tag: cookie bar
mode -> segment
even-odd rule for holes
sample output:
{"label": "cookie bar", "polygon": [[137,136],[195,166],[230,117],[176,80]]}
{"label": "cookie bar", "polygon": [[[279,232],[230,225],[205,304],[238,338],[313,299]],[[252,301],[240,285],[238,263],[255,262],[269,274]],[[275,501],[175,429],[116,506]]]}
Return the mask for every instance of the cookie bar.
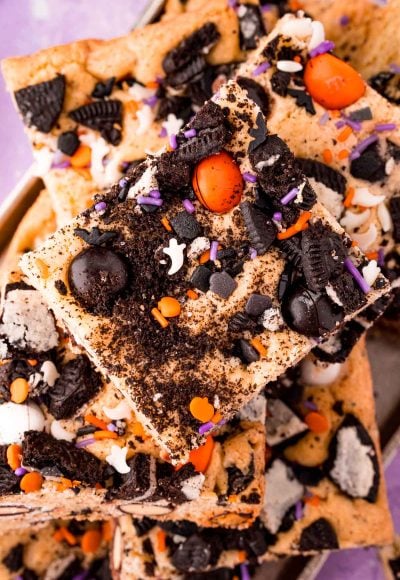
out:
{"label": "cookie bar", "polygon": [[151,518],[137,522],[127,517],[120,518],[114,537],[111,562],[117,578],[155,577],[184,579],[194,576],[200,578],[233,578],[237,573],[233,568],[241,566],[243,575],[260,562],[288,555],[309,555],[327,550],[391,543],[393,532],[384,483],[369,364],[363,340],[356,347],[345,364],[324,365],[310,358],[268,387],[269,411],[266,422],[268,439],[265,505],[260,519],[249,528],[239,532],[203,529],[186,522],[159,525]]}
{"label": "cookie bar", "polygon": [[28,530],[0,536],[0,576],[2,580],[13,580],[17,579],[32,580],[68,579],[89,578],[96,580],[107,580],[112,576],[108,557],[109,547],[112,536],[112,522],[96,523],[90,523],[60,520],[39,528],[33,527]]}
{"label": "cookie bar", "polygon": [[[219,421],[229,419],[266,384],[309,352],[319,337],[326,337],[389,289],[384,279],[376,269],[369,286],[355,265],[367,268],[366,260],[324,208],[316,202],[315,194],[284,142],[274,135],[267,135],[261,110],[235,82],[220,88],[219,95],[200,110],[192,122],[176,136],[172,150],[150,158],[133,172],[129,182],[116,185],[107,196],[99,197],[94,207],[54,235],[40,251],[24,255],[21,264],[32,285],[39,289],[79,344],[83,346],[95,363],[132,402],[139,419],[174,461],[181,461]],[[293,280],[286,267],[293,267],[278,248],[295,245],[302,260],[303,280]],[[352,288],[347,305],[339,306],[326,293],[325,286],[329,281]],[[227,179],[223,197],[213,187],[221,170]],[[329,239],[330,265],[321,260],[321,247]],[[192,178],[198,200],[191,192]],[[280,212],[273,211],[274,204],[279,204]],[[99,274],[105,263],[107,274]]]}
{"label": "cookie bar", "polygon": [[[156,151],[168,141],[168,137],[177,131],[212,94],[214,84],[226,78],[233,65],[242,59],[247,45],[240,35],[238,15],[225,4],[217,9],[208,7],[202,11],[178,17],[172,21],[150,25],[141,30],[135,30],[126,36],[107,41],[87,40],[43,50],[31,56],[7,59],[2,63],[8,89],[13,95],[16,106],[25,124],[28,136],[33,145],[38,168],[51,194],[59,225],[63,225],[90,205],[93,195],[101,188],[110,186],[122,176],[131,164],[145,157],[147,151]],[[256,13],[259,23],[254,34],[265,32],[260,14]]]}

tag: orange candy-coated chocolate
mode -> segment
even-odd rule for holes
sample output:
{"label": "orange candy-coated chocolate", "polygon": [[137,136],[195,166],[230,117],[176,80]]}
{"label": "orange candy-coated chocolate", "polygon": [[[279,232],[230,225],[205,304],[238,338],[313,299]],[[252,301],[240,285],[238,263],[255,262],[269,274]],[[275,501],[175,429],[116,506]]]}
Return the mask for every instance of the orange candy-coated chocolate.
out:
{"label": "orange candy-coated chocolate", "polygon": [[22,478],[20,482],[20,489],[26,493],[38,491],[41,489],[43,482],[43,478],[40,473],[36,472],[32,472],[25,474]]}
{"label": "orange candy-coated chocolate", "polygon": [[325,53],[309,60],[305,68],[304,79],[305,85],[312,98],[318,103],[327,109],[342,109],[354,103],[363,96],[366,88],[365,83],[359,74],[349,65],[331,54]]}
{"label": "orange candy-coated chocolate", "polygon": [[158,308],[162,315],[166,318],[175,317],[179,316],[181,310],[181,306],[178,300],[172,297],[164,296],[158,303]]}
{"label": "orange candy-coated chocolate", "polygon": [[189,456],[189,460],[193,465],[196,471],[203,473],[207,470],[211,457],[214,446],[214,441],[211,435],[209,435],[206,440],[204,444],[198,448],[191,451]]}
{"label": "orange candy-coated chocolate", "polygon": [[189,407],[190,411],[194,418],[195,418],[203,423],[210,421],[214,415],[214,409],[213,405],[208,402],[208,398],[194,397],[190,403]]}
{"label": "orange candy-coated chocolate", "polygon": [[240,203],[243,190],[243,179],[238,166],[229,154],[224,151],[220,153],[212,155],[204,159],[196,166],[193,177],[192,183],[194,191],[198,199],[205,208],[215,213],[221,214],[226,213],[232,209]]}
{"label": "orange candy-coated chocolate", "polygon": [[24,402],[27,398],[29,393],[29,384],[27,380],[23,378],[17,378],[12,381],[10,387],[11,401],[15,403],[20,404]]}

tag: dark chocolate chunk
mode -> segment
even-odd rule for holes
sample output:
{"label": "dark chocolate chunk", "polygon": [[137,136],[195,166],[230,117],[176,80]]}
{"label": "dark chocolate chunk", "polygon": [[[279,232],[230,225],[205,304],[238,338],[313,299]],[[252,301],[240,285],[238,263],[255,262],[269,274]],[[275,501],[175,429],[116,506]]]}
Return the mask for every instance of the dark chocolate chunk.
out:
{"label": "dark chocolate chunk", "polygon": [[80,145],[80,141],[78,136],[77,136],[76,132],[72,131],[68,131],[59,135],[57,142],[57,147],[60,151],[66,155],[71,156],[76,152]]}
{"label": "dark chocolate chunk", "polygon": [[49,133],[56,123],[61,112],[64,100],[66,83],[64,75],[57,75],[53,79],[23,88],[14,93],[17,105],[25,123],[28,127],[33,126],[41,132],[45,133]]}
{"label": "dark chocolate chunk", "polygon": [[300,90],[296,89],[288,88],[286,93],[295,98],[296,104],[297,106],[302,107],[309,113],[314,116],[316,113],[311,96],[304,90]]}
{"label": "dark chocolate chunk", "polygon": [[193,215],[185,211],[182,211],[170,219],[170,223],[175,232],[179,237],[190,241],[202,235],[203,231],[202,227]]}
{"label": "dark chocolate chunk", "polygon": [[240,43],[241,49],[245,51],[255,49],[257,46],[257,41],[266,34],[261,11],[258,5],[252,4],[247,4],[243,3],[239,6],[238,11],[240,34]]}
{"label": "dark chocolate chunk", "polygon": [[23,561],[24,547],[22,543],[18,543],[13,547],[3,559],[2,562],[10,572],[16,572],[21,569],[23,565]]}
{"label": "dark chocolate chunk", "polygon": [[194,534],[184,542],[180,543],[178,548],[174,553],[172,557],[172,563],[178,570],[183,572],[196,571],[206,569],[210,561],[211,553],[211,547],[199,534]]}
{"label": "dark chocolate chunk", "polygon": [[359,121],[372,120],[373,116],[371,109],[367,106],[360,109],[355,110],[349,113],[348,117],[349,116],[350,120],[355,121]]}
{"label": "dark chocolate chunk", "polygon": [[216,294],[222,298],[226,299],[233,293],[237,286],[236,282],[227,272],[224,271],[220,272],[216,272],[212,274],[209,280],[209,290]]}
{"label": "dark chocolate chunk", "polygon": [[271,78],[271,84],[272,90],[276,93],[281,96],[286,97],[291,79],[290,73],[282,71],[276,70],[278,71],[274,72]]}
{"label": "dark chocolate chunk", "polygon": [[249,148],[249,152],[255,151],[260,145],[264,143],[267,135],[267,128],[265,122],[264,116],[261,112],[257,114],[256,122],[256,126],[251,129],[249,133],[252,138],[253,136],[253,141],[250,142]]}
{"label": "dark chocolate chunk", "polygon": [[[328,459],[325,465],[325,469],[329,476],[340,489],[345,494],[352,498],[360,498],[372,503],[376,502],[380,481],[380,471],[375,446],[368,432],[360,421],[353,415],[347,413],[330,442],[328,452]],[[355,465],[353,469],[349,468],[351,464]]]}
{"label": "dark chocolate chunk", "polygon": [[76,228],[73,233],[81,238],[90,245],[96,246],[100,246],[110,241],[116,237],[118,233],[111,231],[102,231],[97,227],[93,227],[90,231],[80,228]]}
{"label": "dark chocolate chunk", "polygon": [[311,159],[301,158],[297,158],[297,162],[304,173],[307,177],[312,178],[340,194],[344,196],[346,189],[346,185],[347,183],[345,177],[338,171],[319,161]]}
{"label": "dark chocolate chunk", "polygon": [[397,105],[400,105],[400,74],[394,72],[386,71],[382,71],[369,79],[369,84],[379,93],[383,96],[389,101]]}
{"label": "dark chocolate chunk", "polygon": [[400,243],[400,196],[390,198],[389,209],[393,224],[393,238],[396,243]]}
{"label": "dark chocolate chunk", "polygon": [[193,60],[194,56],[203,53],[205,49],[209,48],[219,40],[220,34],[215,24],[213,23],[207,23],[185,39],[176,47],[167,54],[162,63],[163,69],[168,75],[184,67]]}
{"label": "dark chocolate chunk", "polygon": [[248,97],[256,103],[260,107],[263,114],[267,119],[270,112],[270,99],[268,94],[261,85],[254,80],[250,78],[244,77],[238,77],[236,80],[240,87],[246,91]]}
{"label": "dark chocolate chunk", "polygon": [[282,316],[289,327],[303,335],[310,337],[317,337],[332,331],[343,320],[344,314],[343,309],[331,301],[327,295],[322,293],[316,293],[305,287],[301,282],[297,282],[288,289],[284,296],[282,306]]}
{"label": "dark chocolate chunk", "polygon": [[116,78],[117,77],[110,77],[110,78],[103,82],[97,82],[92,92],[91,96],[95,98],[102,99],[111,95],[114,85]]}
{"label": "dark chocolate chunk", "polygon": [[353,159],[350,164],[350,172],[353,177],[365,180],[371,182],[376,182],[385,179],[386,175],[385,166],[387,161],[380,155],[378,142],[374,142],[363,151],[357,159]]}
{"label": "dark chocolate chunk", "polygon": [[251,316],[256,317],[260,316],[264,311],[272,306],[272,301],[270,297],[265,295],[257,294],[252,294],[247,301],[245,308],[246,313]]}
{"label": "dark chocolate chunk", "polygon": [[323,517],[316,520],[302,531],[299,544],[299,548],[301,552],[306,552],[339,549],[339,544],[335,530],[329,521]]}
{"label": "dark chocolate chunk", "polygon": [[239,312],[232,316],[228,323],[228,329],[233,332],[239,332],[243,330],[254,330],[256,326],[255,322],[244,312]]}
{"label": "dark chocolate chunk", "polygon": [[53,387],[48,390],[47,395],[50,401],[49,406],[50,413],[57,419],[69,418],[86,403],[97,394],[102,385],[101,377],[92,367],[88,358],[84,355],[81,355],[76,358],[68,362],[62,367],[61,374]]}
{"label": "dark chocolate chunk", "polygon": [[121,293],[127,285],[128,279],[128,271],[124,259],[111,250],[98,246],[93,246],[77,254],[69,266],[68,276],[69,284],[72,292],[76,299],[88,308],[94,308],[100,304],[107,305]]}
{"label": "dark chocolate chunk", "polygon": [[255,362],[259,360],[260,356],[258,352],[248,341],[244,339],[240,339],[238,344],[240,348],[240,357],[242,361],[248,364]]}
{"label": "dark chocolate chunk", "polygon": [[20,490],[18,485],[19,481],[18,477],[14,474],[8,466],[0,466],[0,494],[4,495],[8,493],[12,493]]}
{"label": "dark chocolate chunk", "polygon": [[227,468],[228,482],[228,490],[227,495],[236,495],[242,493],[252,482],[254,478],[254,460],[253,458],[246,473],[241,471],[240,469],[235,466],[230,466]]}
{"label": "dark chocolate chunk", "polygon": [[116,124],[120,126],[122,123],[122,105],[121,101],[114,99],[115,100],[99,100],[77,108],[69,112],[69,115],[74,121],[99,132],[104,139],[114,145],[118,145],[121,139],[121,131],[113,126]]}
{"label": "dark chocolate chunk", "polygon": [[265,254],[276,238],[277,230],[275,225],[271,219],[254,205],[249,202],[242,202],[240,206],[251,246],[257,250],[257,254],[261,255]]}
{"label": "dark chocolate chunk", "polygon": [[76,448],[75,444],[62,440],[57,440],[50,435],[44,432],[28,431],[25,435],[22,445],[23,464],[29,467],[40,470],[55,467],[66,477],[73,480],[77,480],[94,486],[97,483],[102,483],[104,478],[105,470],[105,465],[92,454],[80,448]]}
{"label": "dark chocolate chunk", "polygon": [[210,284],[210,278],[212,273],[210,269],[203,265],[199,265],[194,271],[190,280],[191,285],[195,288],[203,292],[207,292],[209,288]]}
{"label": "dark chocolate chunk", "polygon": [[343,306],[345,313],[349,314],[359,309],[366,304],[366,297],[355,281],[353,276],[348,272],[344,272],[331,280],[331,284],[339,300]]}

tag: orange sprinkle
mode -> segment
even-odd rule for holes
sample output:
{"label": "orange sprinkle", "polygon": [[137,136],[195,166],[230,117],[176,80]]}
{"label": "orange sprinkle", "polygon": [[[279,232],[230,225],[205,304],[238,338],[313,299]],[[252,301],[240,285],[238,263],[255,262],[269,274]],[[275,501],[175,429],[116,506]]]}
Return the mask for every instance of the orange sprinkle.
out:
{"label": "orange sprinkle", "polygon": [[344,207],[348,208],[349,207],[352,205],[352,201],[354,197],[355,193],[355,189],[353,187],[349,187],[347,191],[346,196],[343,203]]}
{"label": "orange sprinkle", "polygon": [[124,103],[124,105],[125,111],[133,116],[135,116],[137,112],[139,107],[137,102],[133,100],[131,100]]}
{"label": "orange sprinkle", "polygon": [[251,340],[250,343],[257,351],[260,355],[260,356],[265,357],[267,354],[267,350],[265,346],[262,343],[260,339],[256,337]]}
{"label": "orange sprinkle", "polygon": [[377,251],[372,251],[374,252],[370,252],[366,253],[366,258],[367,256],[368,260],[377,260],[379,256]]}
{"label": "orange sprinkle", "polygon": [[80,542],[81,546],[83,552],[87,554],[94,553],[99,549],[102,539],[102,535],[99,530],[92,529],[94,530],[89,530],[85,532],[81,538]]}
{"label": "orange sprinkle", "polygon": [[11,469],[15,470],[21,467],[21,463],[22,449],[20,445],[16,444],[12,444],[8,446],[6,454],[7,458],[7,462]]}
{"label": "orange sprinkle", "polygon": [[214,415],[214,408],[212,404],[210,404],[207,397],[203,398],[199,397],[194,397],[191,401],[189,407],[190,411],[194,418],[198,420],[203,423],[206,423],[211,420]]}
{"label": "orange sprinkle", "polygon": [[151,313],[155,319],[160,325],[162,328],[166,328],[169,324],[169,323],[157,308],[153,308],[151,311]]}
{"label": "orange sprinkle", "polygon": [[322,153],[323,159],[326,164],[330,164],[331,163],[333,159],[333,155],[331,150],[329,149],[324,149]]}
{"label": "orange sprinkle", "polygon": [[215,424],[216,424],[222,420],[222,414],[220,412],[216,412],[212,418],[211,421]]}
{"label": "orange sprinkle", "polygon": [[77,150],[70,158],[70,162],[73,168],[85,168],[89,166],[91,162],[91,149],[89,146],[81,144]]}
{"label": "orange sprinkle", "polygon": [[98,440],[109,439],[117,439],[119,435],[115,432],[107,430],[101,430],[94,433],[93,432],[93,437]]}
{"label": "orange sprinkle", "polygon": [[206,438],[206,442],[201,446],[196,449],[192,450],[189,455],[189,462],[192,463],[196,471],[204,473],[207,469],[211,459],[212,454],[214,447],[214,441],[211,435]]}
{"label": "orange sprinkle", "polygon": [[349,126],[347,126],[343,128],[343,129],[339,134],[337,137],[337,138],[339,142],[343,142],[347,140],[349,136],[353,133],[353,129]]}
{"label": "orange sprinkle", "polygon": [[173,231],[168,219],[165,215],[161,220],[161,222],[164,227],[167,231],[171,232]]}
{"label": "orange sprinkle", "polygon": [[293,57],[293,60],[296,62],[301,63],[301,57],[298,55],[297,55]]}
{"label": "orange sprinkle", "polygon": [[159,85],[160,84],[156,81],[149,81],[145,86],[150,89],[157,89]]}
{"label": "orange sprinkle", "polygon": [[281,240],[289,238],[303,230],[308,226],[307,222],[308,222],[312,215],[310,211],[304,211],[300,216],[296,222],[286,230],[278,233],[277,238]]}
{"label": "orange sprinkle", "polygon": [[141,423],[137,421],[136,423],[135,421],[132,427],[132,432],[135,436],[143,438],[147,438],[147,435]]}
{"label": "orange sprinkle", "polygon": [[35,359],[27,359],[28,364],[31,366],[36,366],[38,363],[39,362]]}
{"label": "orange sprinkle", "polygon": [[23,378],[17,378],[10,384],[11,401],[18,404],[22,403],[27,399],[29,392],[29,384],[27,380]]}
{"label": "orange sprinkle", "polygon": [[161,313],[165,318],[176,317],[180,315],[181,311],[181,306],[178,300],[170,296],[162,297],[158,304],[158,308]]}
{"label": "orange sprinkle", "polygon": [[160,529],[161,530],[158,530],[156,534],[157,548],[159,552],[165,552],[166,550],[166,534],[164,530]]}
{"label": "orange sprinkle", "polygon": [[228,502],[233,503],[239,502],[238,501],[238,495],[234,494],[228,496]]}
{"label": "orange sprinkle", "polygon": [[341,161],[349,156],[349,151],[347,149],[343,149],[338,152],[338,157]]}
{"label": "orange sprinkle", "polygon": [[200,256],[199,261],[200,264],[203,264],[209,261],[210,257],[210,250],[207,250]]}
{"label": "orange sprinkle", "polygon": [[187,295],[190,299],[194,300],[196,300],[200,297],[199,296],[194,290],[190,289],[188,290],[187,291]]}
{"label": "orange sprinkle", "polygon": [[310,496],[312,497],[305,497],[304,499],[304,503],[314,507],[318,507],[320,504],[320,499],[318,496],[314,495]]}
{"label": "orange sprinkle", "polygon": [[246,551],[242,550],[240,551],[238,551],[238,557],[239,563],[244,563],[247,559],[247,555]]}
{"label": "orange sprinkle", "polygon": [[320,413],[312,411],[305,416],[305,422],[311,431],[315,433],[323,433],[329,430],[330,424],[328,420],[325,416]]}
{"label": "orange sprinkle", "polygon": [[90,414],[86,414],[84,418],[85,422],[86,422],[102,430],[107,430],[107,424],[105,421],[101,420],[94,415]]}
{"label": "orange sprinkle", "polygon": [[113,528],[114,528],[112,520],[109,520],[102,523],[102,537],[103,541],[108,542],[112,541],[113,535]]}
{"label": "orange sprinkle", "polygon": [[61,527],[59,531],[61,532],[62,537],[69,545],[73,546],[77,544],[77,540],[75,536],[65,527]]}
{"label": "orange sprinkle", "polygon": [[26,493],[38,491],[41,489],[43,482],[43,478],[40,473],[36,472],[32,472],[25,474],[22,478],[20,482],[20,489]]}

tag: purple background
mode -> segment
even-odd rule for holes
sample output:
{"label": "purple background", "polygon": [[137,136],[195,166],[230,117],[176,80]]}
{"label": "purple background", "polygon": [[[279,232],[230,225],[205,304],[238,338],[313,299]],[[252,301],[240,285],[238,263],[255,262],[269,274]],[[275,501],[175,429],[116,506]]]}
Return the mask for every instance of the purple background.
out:
{"label": "purple background", "polygon": [[[131,28],[149,0],[74,0],[0,0],[0,20],[2,24],[0,38],[0,58],[27,54],[52,45],[65,43],[82,38],[89,37],[108,38],[124,34]],[[23,132],[22,125],[5,89],[2,77],[0,83],[0,203],[33,161],[27,139]]]}

